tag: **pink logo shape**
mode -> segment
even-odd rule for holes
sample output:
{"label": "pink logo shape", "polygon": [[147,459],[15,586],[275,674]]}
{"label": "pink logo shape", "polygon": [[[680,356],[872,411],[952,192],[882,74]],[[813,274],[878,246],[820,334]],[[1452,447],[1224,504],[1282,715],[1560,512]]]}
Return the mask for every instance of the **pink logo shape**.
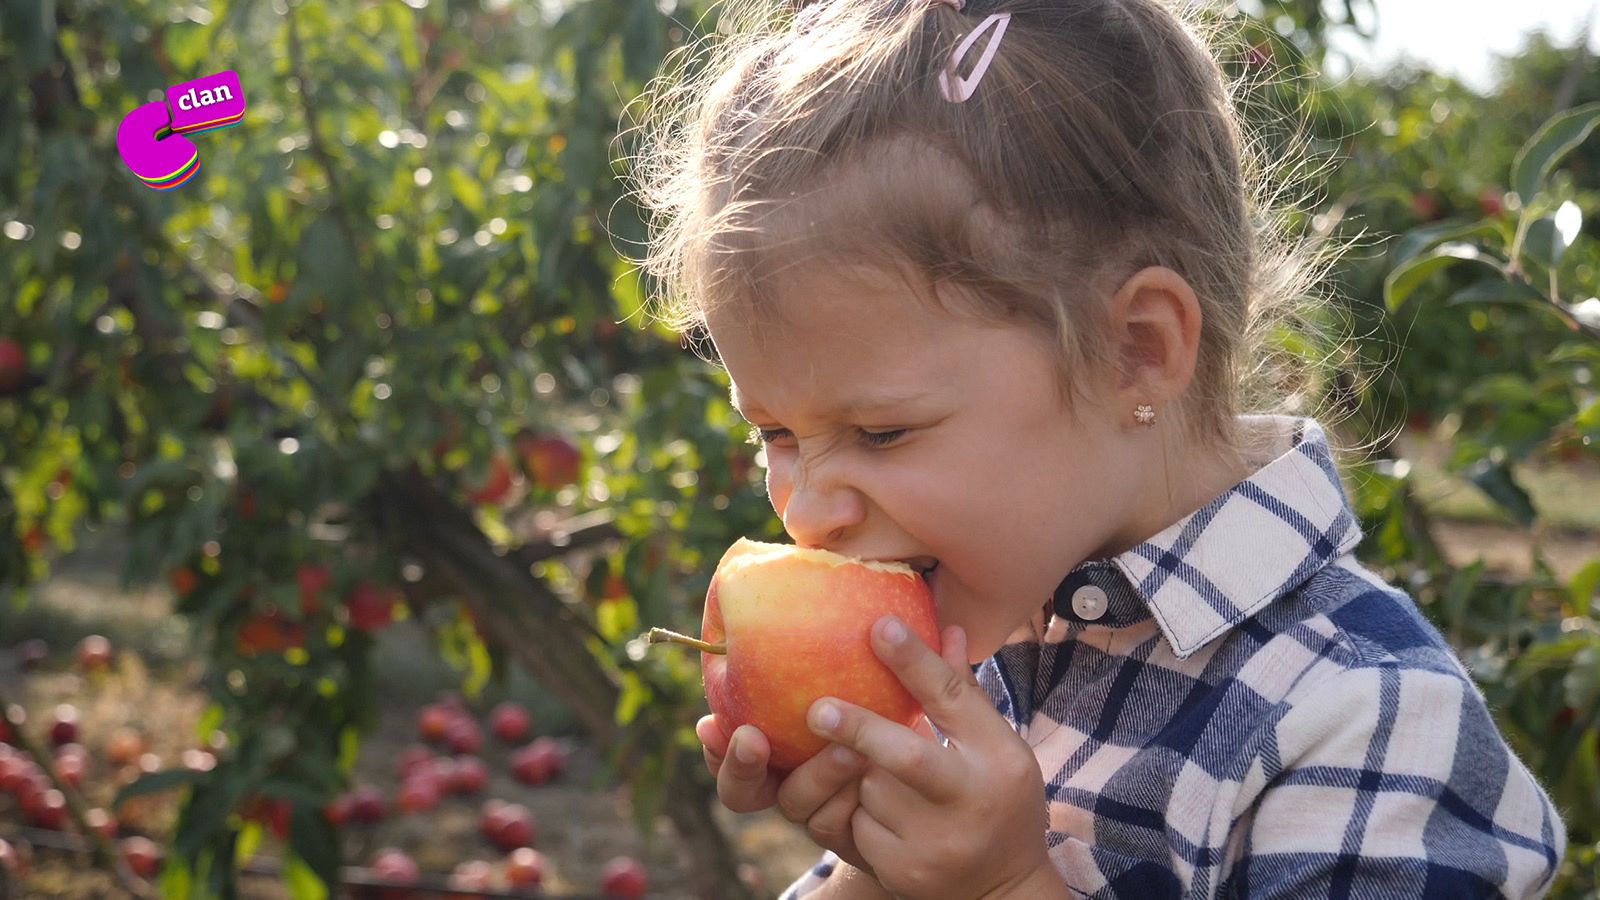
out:
{"label": "pink logo shape", "polygon": [[231,126],[242,120],[246,104],[236,70],[226,71],[175,85],[166,92],[167,101],[143,104],[129,113],[119,125],[117,143],[123,160],[140,180],[153,189],[166,191],[192,178],[199,168],[198,148],[184,136]]}

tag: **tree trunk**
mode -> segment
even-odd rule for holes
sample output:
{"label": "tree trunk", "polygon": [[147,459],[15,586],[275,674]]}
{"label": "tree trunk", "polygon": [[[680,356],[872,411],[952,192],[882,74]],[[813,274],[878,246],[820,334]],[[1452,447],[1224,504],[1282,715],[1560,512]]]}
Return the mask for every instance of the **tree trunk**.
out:
{"label": "tree trunk", "polygon": [[[496,552],[465,511],[438,491],[422,473],[386,474],[372,503],[376,521],[396,543],[420,557],[430,574],[453,584],[482,627],[504,645],[533,676],[569,708],[598,747],[612,747],[620,734],[614,717],[620,690],[612,677],[588,649],[587,640],[598,636],[590,624],[529,571],[525,559],[555,556],[536,547],[505,555]],[[678,754],[666,779],[664,807],[693,862],[694,891],[701,897],[745,900],[751,896],[738,879],[738,858],[711,813],[715,787],[697,755]],[[591,541],[576,540],[564,550]]]}

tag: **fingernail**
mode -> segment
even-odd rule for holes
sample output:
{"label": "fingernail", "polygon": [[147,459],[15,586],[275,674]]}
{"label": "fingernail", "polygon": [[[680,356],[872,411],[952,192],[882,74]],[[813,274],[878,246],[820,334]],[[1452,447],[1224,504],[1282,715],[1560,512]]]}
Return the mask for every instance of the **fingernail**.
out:
{"label": "fingernail", "polygon": [[853,766],[857,764],[860,759],[859,754],[849,747],[844,745],[835,745],[832,751],[834,759],[840,764],[846,766]]}
{"label": "fingernail", "polygon": [[885,642],[892,645],[897,645],[905,641],[907,636],[907,631],[899,619],[889,615],[882,629],[882,635]]}
{"label": "fingernail", "polygon": [[736,741],[736,745],[734,750],[736,757],[739,762],[747,765],[752,764],[757,760],[757,753],[754,747],[750,744],[748,740]]}
{"label": "fingernail", "polygon": [[840,712],[834,704],[824,703],[819,705],[814,716],[814,721],[817,728],[823,731],[832,731],[839,725],[841,718]]}

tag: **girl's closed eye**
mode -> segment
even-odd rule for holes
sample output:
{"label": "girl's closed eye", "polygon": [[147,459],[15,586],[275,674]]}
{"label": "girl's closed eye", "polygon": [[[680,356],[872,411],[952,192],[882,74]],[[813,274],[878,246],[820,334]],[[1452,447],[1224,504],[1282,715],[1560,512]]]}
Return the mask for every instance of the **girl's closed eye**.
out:
{"label": "girl's closed eye", "polygon": [[[861,430],[860,434],[862,442],[870,446],[883,446],[891,443],[907,432],[905,428],[881,432],[872,432]],[[790,435],[790,431],[786,429],[763,429],[757,426],[752,426],[750,432],[750,442],[754,444],[767,444]]]}

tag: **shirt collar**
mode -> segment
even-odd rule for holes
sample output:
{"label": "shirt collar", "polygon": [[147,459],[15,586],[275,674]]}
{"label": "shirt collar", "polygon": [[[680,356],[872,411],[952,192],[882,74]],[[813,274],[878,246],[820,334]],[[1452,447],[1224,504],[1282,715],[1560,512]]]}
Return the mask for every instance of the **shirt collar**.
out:
{"label": "shirt collar", "polygon": [[1241,428],[1266,431],[1269,461],[1225,493],[1145,541],[1109,559],[1083,562],[1063,581],[1052,602],[1055,619],[1076,618],[1069,599],[1078,586],[1091,582],[1106,590],[1111,616],[1093,624],[1116,625],[1130,606],[1146,606],[1177,658],[1186,658],[1286,594],[1359,543],[1362,533],[1338,476],[1324,429],[1313,419],[1302,417],[1254,415],[1240,417]]}

